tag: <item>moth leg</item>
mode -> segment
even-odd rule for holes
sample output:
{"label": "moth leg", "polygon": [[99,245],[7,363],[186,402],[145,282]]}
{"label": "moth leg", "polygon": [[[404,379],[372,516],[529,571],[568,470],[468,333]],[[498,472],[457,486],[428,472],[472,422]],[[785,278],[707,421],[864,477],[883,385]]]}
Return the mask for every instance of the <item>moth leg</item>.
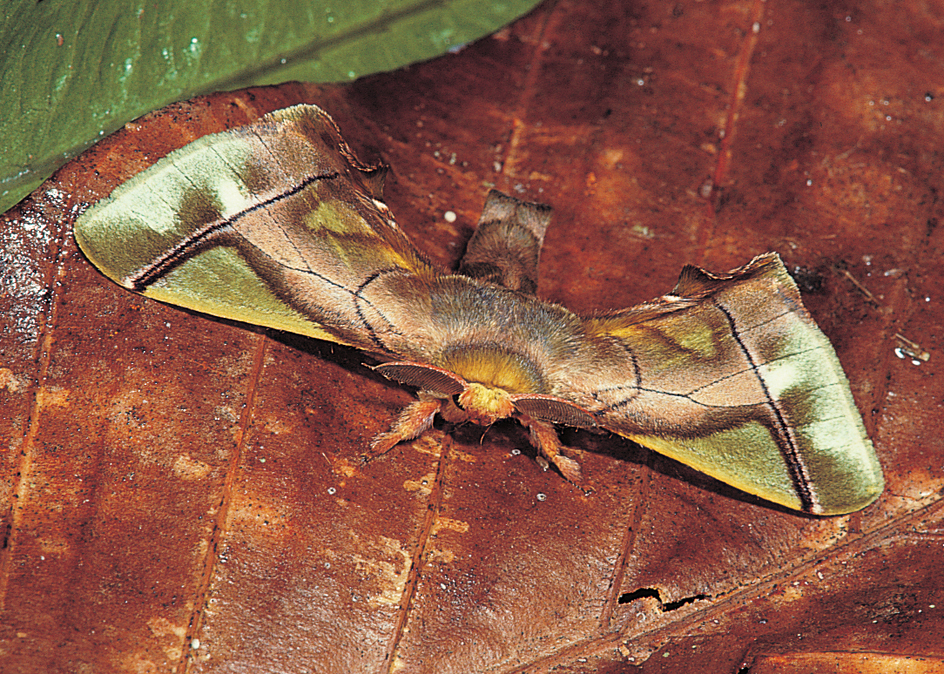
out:
{"label": "moth leg", "polygon": [[522,424],[529,428],[531,442],[538,449],[539,455],[557,467],[565,479],[573,483],[579,483],[581,476],[580,464],[575,460],[566,456],[562,452],[563,447],[552,424],[532,419],[524,415],[520,415],[519,418]]}
{"label": "moth leg", "polygon": [[457,406],[452,398],[447,398],[441,400],[441,404],[440,414],[443,420],[452,424],[457,424],[465,422],[469,420],[469,416],[468,412]]}
{"label": "moth leg", "polygon": [[419,391],[418,399],[403,409],[396,420],[388,431],[378,434],[372,441],[370,447],[371,457],[383,455],[402,441],[411,440],[419,436],[430,428],[436,414],[441,408],[442,400]]}

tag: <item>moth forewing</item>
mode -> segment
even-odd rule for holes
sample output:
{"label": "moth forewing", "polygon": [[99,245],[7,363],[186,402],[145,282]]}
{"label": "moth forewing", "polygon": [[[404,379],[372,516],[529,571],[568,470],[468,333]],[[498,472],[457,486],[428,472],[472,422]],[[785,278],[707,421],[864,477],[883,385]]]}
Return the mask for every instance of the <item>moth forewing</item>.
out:
{"label": "moth forewing", "polygon": [[819,514],[838,514],[859,509],[876,499],[883,489],[883,475],[833,348],[802,305],[798,291],[777,256],[768,254],[725,276],[715,276],[693,268],[686,269],[673,295],[662,300],[647,306],[644,321],[632,310],[612,316],[595,326],[620,340],[631,354],[638,385],[621,389],[608,388],[601,396],[605,404],[600,413],[602,425],[743,490],[785,506]]}

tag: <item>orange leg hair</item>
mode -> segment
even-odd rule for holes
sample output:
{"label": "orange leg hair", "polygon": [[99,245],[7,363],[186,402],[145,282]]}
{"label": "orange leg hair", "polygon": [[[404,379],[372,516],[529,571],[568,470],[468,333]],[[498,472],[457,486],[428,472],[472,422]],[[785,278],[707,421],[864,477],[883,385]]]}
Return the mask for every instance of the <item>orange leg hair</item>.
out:
{"label": "orange leg hair", "polygon": [[419,399],[405,407],[389,430],[379,434],[372,440],[370,448],[372,456],[378,456],[386,453],[400,442],[416,438],[431,427],[436,413],[440,411],[442,400],[420,392]]}
{"label": "orange leg hair", "polygon": [[565,479],[575,484],[579,482],[581,477],[581,471],[579,463],[573,459],[563,455],[561,451],[563,447],[552,424],[535,420],[523,414],[519,414],[517,417],[521,423],[529,429],[531,442],[538,450],[539,454],[557,467]]}

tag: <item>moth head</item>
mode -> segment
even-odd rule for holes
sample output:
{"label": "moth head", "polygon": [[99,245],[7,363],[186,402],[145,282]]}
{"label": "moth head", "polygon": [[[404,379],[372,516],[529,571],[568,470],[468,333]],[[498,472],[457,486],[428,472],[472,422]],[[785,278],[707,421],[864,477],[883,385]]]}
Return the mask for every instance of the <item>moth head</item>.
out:
{"label": "moth head", "polygon": [[472,381],[458,396],[457,401],[459,405],[468,415],[469,419],[475,423],[483,425],[490,425],[496,421],[513,415],[516,409],[511,396],[508,392],[502,389],[492,388]]}
{"label": "moth head", "polygon": [[[439,398],[452,399],[463,414],[452,421],[466,419],[482,425],[489,425],[500,419],[510,417],[523,417],[553,423],[559,423],[582,428],[595,428],[598,424],[593,414],[573,403],[554,396],[536,393],[515,393],[492,380],[486,383],[468,380],[452,371],[422,363],[408,362],[389,362],[373,367],[376,371],[393,380],[416,387]],[[506,379],[510,369],[514,375],[513,368],[505,369]]]}

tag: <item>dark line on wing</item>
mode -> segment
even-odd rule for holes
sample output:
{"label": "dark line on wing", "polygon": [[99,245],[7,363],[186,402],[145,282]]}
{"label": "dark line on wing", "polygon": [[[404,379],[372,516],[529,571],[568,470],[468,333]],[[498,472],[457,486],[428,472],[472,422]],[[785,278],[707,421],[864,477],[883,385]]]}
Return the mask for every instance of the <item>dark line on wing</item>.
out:
{"label": "dark line on wing", "polygon": [[[631,403],[637,398],[640,391],[654,392],[635,385],[622,385],[624,386],[612,387],[602,389],[592,392],[592,397],[599,402],[604,402],[600,399],[600,395],[624,389],[631,389],[635,394],[614,402],[607,403],[596,413],[602,413],[612,411],[625,406]],[[666,393],[666,395],[678,395],[676,394]],[[664,393],[660,391],[653,391],[659,393]]]}
{"label": "dark line on wing", "polygon": [[644,390],[650,391],[641,387],[642,374],[637,354],[632,348],[625,344],[620,340],[615,340],[615,344],[628,353],[634,372],[634,379],[635,383],[631,385],[624,385],[597,390],[592,392],[592,397],[599,402],[603,402],[599,399],[598,394],[629,388],[637,392],[636,394],[628,397],[616,402],[605,404],[597,413],[602,413],[614,410],[629,404],[638,397],[638,392]]}
{"label": "dark line on wing", "polygon": [[[394,324],[386,318],[381,310],[364,297],[362,293],[366,288],[370,284],[382,276],[390,273],[401,272],[403,268],[395,267],[393,268],[379,270],[370,275],[352,294],[355,300],[355,310],[359,319],[361,320],[371,340],[379,347],[388,350],[386,344],[378,337],[376,332],[362,310],[362,302],[367,305],[375,309],[383,318],[391,328]],[[394,334],[403,335],[399,331],[391,330]]]}
{"label": "dark line on wing", "polygon": [[[637,386],[626,385],[626,386],[608,388],[597,391],[592,394],[594,398],[599,401],[598,394],[608,392],[615,391],[624,388],[630,388],[634,391],[639,392],[651,393],[684,399],[695,405],[709,409],[727,409],[726,405],[711,405],[692,399],[690,393],[677,393]],[[637,396],[635,395],[618,401],[607,404],[596,413],[598,414],[614,410],[629,404],[633,402]]]}
{"label": "dark line on wing", "polygon": [[214,237],[222,234],[223,230],[245,216],[295,195],[317,181],[335,179],[341,176],[337,171],[326,174],[309,176],[292,188],[257,203],[235,214],[229,218],[216,220],[186,236],[163,256],[146,265],[133,274],[126,276],[123,280],[123,286],[141,292],[172,269],[188,259],[190,251],[195,247],[211,242]]}
{"label": "dark line on wing", "polygon": [[[347,286],[332,279],[307,266],[303,268],[288,265],[282,262],[273,262],[282,268],[313,276],[325,284],[349,294],[354,299],[355,312],[360,320],[362,328],[366,331],[372,342],[385,351],[393,353],[377,335],[371,324],[364,315],[361,306],[368,306],[376,310],[390,326],[395,325],[384,316],[382,310],[360,294],[366,286],[377,278],[385,274],[403,272],[404,268],[394,267],[373,272],[370,277],[354,290],[350,290]],[[305,310],[293,305],[293,303],[283,298],[288,305],[312,321],[327,330],[333,326],[327,325],[323,319],[315,319],[309,316]],[[252,245],[252,243],[241,234],[235,231],[234,235],[242,238]],[[332,313],[339,318],[343,315],[338,310]],[[399,335],[403,334],[391,328],[390,332]]]}
{"label": "dark line on wing", "polygon": [[768,325],[785,316],[797,313],[794,309],[786,309],[779,313],[753,325],[749,328],[741,330],[746,333]]}
{"label": "dark line on wing", "polygon": [[739,335],[733,316],[725,307],[713,299],[712,303],[727,319],[731,328],[732,335],[754,371],[770,407],[773,411],[779,425],[786,446],[781,448],[781,452],[805,511],[814,513],[814,507],[819,504],[811,487],[811,481],[791,430],[783,414],[778,405],[771,395],[766,383],[758,370],[758,366],[754,361],[748,348]]}
{"label": "dark line on wing", "polygon": [[[700,386],[689,391],[687,395],[692,395],[700,392],[726,380],[731,379],[754,369],[749,367],[719,378],[707,384]],[[767,365],[796,356],[822,349],[822,346],[815,346],[810,348],[783,355],[765,362]],[[807,390],[814,391],[825,387],[818,387]]]}

